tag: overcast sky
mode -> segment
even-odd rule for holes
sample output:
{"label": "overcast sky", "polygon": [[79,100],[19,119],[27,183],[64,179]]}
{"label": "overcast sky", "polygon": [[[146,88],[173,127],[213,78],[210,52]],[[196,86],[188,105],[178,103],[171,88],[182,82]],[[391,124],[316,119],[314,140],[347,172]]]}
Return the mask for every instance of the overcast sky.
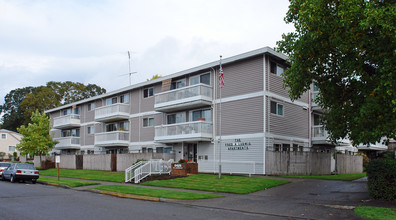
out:
{"label": "overcast sky", "polygon": [[49,81],[69,81],[96,84],[110,91],[124,87],[129,85],[127,51],[131,51],[131,71],[136,71],[132,78],[132,84],[144,81],[155,74],[166,75],[218,60],[220,54],[225,58],[266,46],[275,47],[282,34],[293,31],[293,26],[282,21],[288,9],[289,2],[285,0],[135,0],[20,0],[0,0],[0,104],[4,104],[4,96],[13,89],[29,86],[45,85]]}

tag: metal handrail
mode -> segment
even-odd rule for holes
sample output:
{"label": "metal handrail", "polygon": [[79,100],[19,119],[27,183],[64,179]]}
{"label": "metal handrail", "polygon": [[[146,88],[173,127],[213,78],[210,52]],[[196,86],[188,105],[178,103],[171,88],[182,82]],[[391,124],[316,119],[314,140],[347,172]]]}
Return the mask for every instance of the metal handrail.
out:
{"label": "metal handrail", "polygon": [[134,183],[138,183],[143,179],[153,174],[170,174],[171,170],[171,165],[173,162],[173,158],[168,161],[163,161],[162,159],[160,160],[140,161],[140,162],[130,167],[125,170],[125,182],[130,182],[134,179]]}

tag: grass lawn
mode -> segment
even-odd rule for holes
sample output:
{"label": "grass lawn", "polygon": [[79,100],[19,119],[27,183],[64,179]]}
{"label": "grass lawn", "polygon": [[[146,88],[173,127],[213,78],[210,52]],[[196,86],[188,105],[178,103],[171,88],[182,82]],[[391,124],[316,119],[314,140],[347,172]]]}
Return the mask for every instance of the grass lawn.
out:
{"label": "grass lawn", "polygon": [[267,189],[273,187],[289,183],[289,181],[282,180],[268,179],[257,177],[230,176],[224,175],[219,181],[218,175],[203,174],[199,174],[181,178],[166,180],[159,180],[142,183],[142,185],[158,186],[165,187],[199,190],[205,191],[222,192],[235,193],[242,194],[246,194],[261,190]]}
{"label": "grass lawn", "polygon": [[396,219],[396,209],[394,208],[385,208],[377,207],[363,206],[359,206],[354,209],[354,213],[362,217],[371,219],[380,220],[392,220]]}
{"label": "grass lawn", "polygon": [[301,175],[297,176],[291,175],[277,175],[275,176],[281,177],[294,178],[313,179],[331,180],[335,180],[350,181],[358,179],[366,176],[366,173],[355,173],[353,174],[346,174],[328,175]]}
{"label": "grass lawn", "polygon": [[59,184],[62,185],[66,185],[70,187],[76,187],[90,185],[96,185],[100,183],[98,183],[85,181],[77,180],[64,179],[60,178],[58,182],[58,179],[56,178],[50,177],[46,177],[40,176],[38,180],[38,181],[42,182]]}
{"label": "grass lawn", "polygon": [[158,198],[166,198],[173,199],[188,200],[201,199],[216,198],[221,197],[223,196],[213,194],[203,193],[184,192],[180,191],[160,189],[155,189],[140,187],[129,186],[111,185],[107,185],[105,186],[91,187],[94,189],[113,192],[129,194],[135,195],[155,197]]}
{"label": "grass lawn", "polygon": [[[65,177],[82,179],[93,180],[103,181],[116,182],[124,182],[125,180],[125,173],[123,172],[115,172],[96,170],[85,170],[65,169],[60,169],[60,177]],[[57,169],[53,168],[55,169],[41,170],[40,173],[41,175],[56,176],[57,176]]]}

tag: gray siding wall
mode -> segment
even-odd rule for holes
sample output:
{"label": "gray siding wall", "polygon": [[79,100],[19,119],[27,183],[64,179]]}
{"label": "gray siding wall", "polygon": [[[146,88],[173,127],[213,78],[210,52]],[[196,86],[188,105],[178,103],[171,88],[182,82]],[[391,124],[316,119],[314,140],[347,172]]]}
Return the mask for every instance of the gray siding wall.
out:
{"label": "gray siding wall", "polygon": [[[142,88],[140,99],[141,99],[141,105],[140,112],[143,112],[154,111],[155,98],[155,94],[157,94],[161,92],[161,84],[155,84],[155,85],[148,87]],[[143,98],[143,94],[144,89],[149,88],[151,87],[154,87],[154,96],[149,97],[147,98]]]}
{"label": "gray siding wall", "polygon": [[132,102],[131,108],[131,112],[129,113],[134,114],[139,113],[139,99],[140,99],[142,95],[141,93],[141,89],[139,89],[131,91],[130,95],[131,97],[131,104]]}
{"label": "gray siding wall", "polygon": [[136,118],[131,118],[130,120],[131,126],[130,135],[131,133],[130,137],[130,141],[133,142],[137,142],[141,141],[139,139],[139,123],[140,117],[134,117]]}
{"label": "gray siding wall", "polygon": [[[259,56],[253,58],[229,64],[223,66],[224,78],[225,85],[222,89],[222,98],[239,95],[251,93],[261,91],[263,91],[263,56]],[[219,97],[219,90],[216,95]]]}
{"label": "gray siding wall", "polygon": [[[267,104],[267,112],[269,120],[266,122],[269,126],[269,132],[273,134],[286,136],[290,136],[304,138],[308,138],[309,122],[309,114],[308,110],[304,110],[302,106],[299,106],[291,103],[285,102],[269,98]],[[270,112],[270,102],[271,100],[284,105],[284,116],[275,115]]]}
{"label": "gray siding wall", "polygon": [[[240,134],[259,133],[263,133],[263,97],[255,97],[241,100],[233,101],[222,103],[221,109],[222,109],[221,115],[222,125],[221,134],[224,135]],[[217,130],[217,135],[219,130],[219,116],[220,112],[217,110],[217,124],[216,122]]]}

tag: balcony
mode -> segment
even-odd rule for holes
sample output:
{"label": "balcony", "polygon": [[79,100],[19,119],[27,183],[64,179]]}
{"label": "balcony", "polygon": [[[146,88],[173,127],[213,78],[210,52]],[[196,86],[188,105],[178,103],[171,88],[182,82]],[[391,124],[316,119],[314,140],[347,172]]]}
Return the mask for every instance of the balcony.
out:
{"label": "balcony", "polygon": [[155,141],[163,143],[173,143],[185,141],[211,141],[213,138],[213,126],[211,122],[199,121],[190,122],[174,124],[157,126],[155,128]]}
{"label": "balcony", "polygon": [[95,121],[104,122],[120,120],[129,119],[129,104],[117,103],[115,104],[109,105],[101,107],[95,109]]}
{"label": "balcony", "polygon": [[323,125],[315,125],[313,126],[312,127],[312,143],[315,144],[328,144],[330,143],[328,138],[329,134],[328,133],[325,129]]}
{"label": "balcony", "polygon": [[160,93],[155,95],[155,103],[154,107],[156,111],[165,112],[172,112],[182,110],[207,106],[212,104],[212,87],[208,85],[204,84],[199,84],[190,86],[168,91]]}
{"label": "balcony", "polygon": [[80,149],[80,137],[76,137],[70,136],[69,137],[65,137],[55,138],[53,139],[59,142],[59,143],[55,145],[55,149],[59,150],[68,149]]}
{"label": "balcony", "polygon": [[64,115],[53,119],[53,128],[58,129],[64,129],[76,127],[80,127],[81,124],[80,119],[80,115],[74,114],[70,114],[68,115]]}
{"label": "balcony", "polygon": [[129,145],[129,131],[114,131],[110,132],[106,132],[100,133],[95,134],[95,145],[107,147],[105,146],[124,146],[128,147]]}

